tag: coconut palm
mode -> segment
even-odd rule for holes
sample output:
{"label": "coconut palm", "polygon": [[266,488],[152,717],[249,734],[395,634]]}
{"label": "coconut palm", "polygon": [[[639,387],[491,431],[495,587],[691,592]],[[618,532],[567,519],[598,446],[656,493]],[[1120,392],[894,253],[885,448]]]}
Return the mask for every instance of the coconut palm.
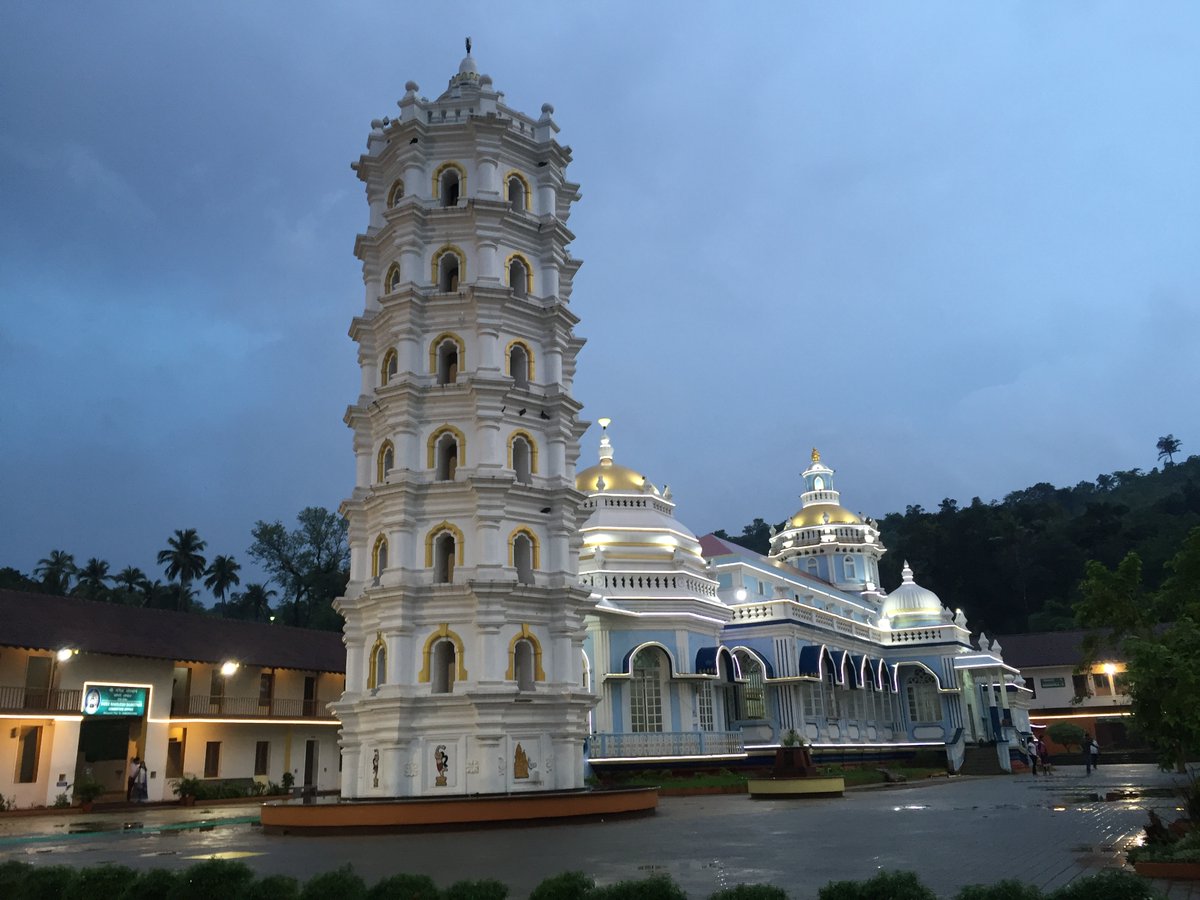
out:
{"label": "coconut palm", "polygon": [[270,600],[276,595],[276,591],[258,583],[250,583],[242,594],[235,595],[238,617],[255,621],[266,621],[270,615]]}
{"label": "coconut palm", "polygon": [[78,579],[74,592],[92,600],[102,599],[108,590],[108,583],[113,578],[108,574],[109,562],[94,557],[89,559],[83,568],[78,571]]}
{"label": "coconut palm", "polygon": [[1180,451],[1182,442],[1171,433],[1158,439],[1156,447],[1159,452],[1157,457],[1160,461],[1166,458],[1166,465],[1173,465],[1173,455]]}
{"label": "coconut palm", "polygon": [[71,581],[78,571],[72,554],[60,550],[52,550],[48,557],[40,560],[34,570],[35,575],[41,577],[42,584],[48,593],[60,595],[66,595],[71,585]]}
{"label": "coconut palm", "polygon": [[150,585],[149,581],[145,573],[137,567],[128,566],[114,577],[114,586],[120,592],[122,602],[131,605],[144,605]]}
{"label": "coconut palm", "polygon": [[206,567],[206,558],[201,554],[207,543],[200,539],[195,529],[177,530],[172,538],[168,539],[168,547],[157,554],[157,562],[165,567],[165,573],[169,579],[178,579],[177,609],[185,609],[190,596],[188,585],[191,581],[202,576]]}
{"label": "coconut palm", "polygon": [[224,604],[226,595],[230,588],[240,584],[238,573],[240,566],[232,556],[216,555],[205,572],[204,586],[210,589],[220,604]]}

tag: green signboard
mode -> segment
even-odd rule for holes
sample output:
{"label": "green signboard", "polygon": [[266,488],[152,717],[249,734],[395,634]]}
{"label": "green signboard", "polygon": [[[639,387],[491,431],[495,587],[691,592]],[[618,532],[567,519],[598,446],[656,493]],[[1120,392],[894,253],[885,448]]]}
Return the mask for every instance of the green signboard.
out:
{"label": "green signboard", "polygon": [[95,684],[86,685],[83,695],[83,713],[88,716],[143,716],[146,711],[148,688]]}
{"label": "green signboard", "polygon": [[1043,688],[1061,688],[1065,687],[1065,677],[1058,677],[1054,678],[1040,678],[1040,686]]}

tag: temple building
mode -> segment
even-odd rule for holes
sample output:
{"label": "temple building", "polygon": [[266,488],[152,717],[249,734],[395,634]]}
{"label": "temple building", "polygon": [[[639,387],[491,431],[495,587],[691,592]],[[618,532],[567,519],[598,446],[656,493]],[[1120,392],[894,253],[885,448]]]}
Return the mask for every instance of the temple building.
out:
{"label": "temple building", "polygon": [[588,716],[594,704],[583,654],[584,618],[596,601],[578,579],[580,497],[575,490],[575,465],[584,424],[571,391],[579,340],[569,302],[578,260],[570,256],[567,220],[580,189],[566,177],[571,151],[559,143],[549,103],[535,119],[507,106],[488,75],[480,75],[469,51],[442,94],[430,101],[409,81],[396,118],[373,121],[365,155],[353,166],[366,188],[370,224],[355,244],[365,284],[365,308],[349,330],[359,349],[362,391],[346,415],[357,459],[356,487],[341,509],[349,521],[352,575],[339,604],[347,649],[346,692],[333,708],[342,724],[342,796],[349,798],[428,796],[579,788],[583,785]]}

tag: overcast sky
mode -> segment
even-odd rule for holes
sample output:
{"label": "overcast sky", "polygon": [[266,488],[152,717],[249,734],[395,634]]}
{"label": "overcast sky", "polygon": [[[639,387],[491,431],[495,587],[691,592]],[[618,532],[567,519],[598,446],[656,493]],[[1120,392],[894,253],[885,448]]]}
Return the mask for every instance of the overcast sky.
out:
{"label": "overcast sky", "polygon": [[[360,270],[351,246],[368,219],[364,193],[349,164],[363,152],[371,119],[393,114],[409,78],[434,98],[456,71],[469,33],[478,64],[515,107],[532,114],[551,101],[583,195],[570,220],[582,266],[572,301],[585,339],[575,388],[588,420],[610,415],[617,460],[672,486],[680,519],[697,533],[793,513],[811,447],[836,469],[845,506],[876,516],[949,497],[993,499],[1041,480],[1067,486],[1118,469],[1154,467],[1156,438],[1173,431],[1188,454],[1200,450],[1196,396],[1200,385],[1200,4],[1060,2],[633,4],[185,2],[8,2],[0,6],[0,563],[29,571],[54,548],[149,570],[173,529],[196,527],[212,553],[244,555],[256,519],[291,520],[307,504],[334,508],[351,491],[355,462],[342,414],[359,389],[356,349],[346,330],[364,304]],[[585,437],[581,466],[595,462],[596,428]]]}

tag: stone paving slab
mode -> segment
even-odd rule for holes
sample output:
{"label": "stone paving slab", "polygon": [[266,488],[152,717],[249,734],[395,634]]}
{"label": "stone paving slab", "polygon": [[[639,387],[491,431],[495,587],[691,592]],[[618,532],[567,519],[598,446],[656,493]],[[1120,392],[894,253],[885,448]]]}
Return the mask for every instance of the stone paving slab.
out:
{"label": "stone paving slab", "polygon": [[[1064,766],[1053,775],[938,779],[821,800],[754,800],[741,794],[664,799],[654,817],[614,822],[420,834],[307,838],[270,836],[245,821],[248,808],[144,810],[137,820],[156,831],[125,829],[126,815],[105,813],[106,830],[64,835],[60,817],[0,822],[0,860],[16,858],[39,864],[91,865],[113,861],[139,868],[181,868],[214,854],[243,859],[258,872],[303,878],[348,862],[369,881],[402,871],[429,874],[442,886],[462,878],[496,877],[512,886],[512,897],[524,897],[541,879],[566,869],[583,869],[603,884],[661,872],[672,876],[693,898],[704,898],[721,887],[758,882],[782,885],[795,900],[810,900],[830,880],[866,878],[882,869],[913,869],[940,897],[949,897],[966,884],[1017,878],[1050,890],[1106,866],[1122,865],[1127,846],[1138,838],[1149,807],[1174,818],[1177,799],[1141,793],[1173,787],[1177,779],[1150,766],[1108,766],[1091,776]],[[1190,882],[1158,883],[1171,900],[1200,900],[1200,889]]]}

